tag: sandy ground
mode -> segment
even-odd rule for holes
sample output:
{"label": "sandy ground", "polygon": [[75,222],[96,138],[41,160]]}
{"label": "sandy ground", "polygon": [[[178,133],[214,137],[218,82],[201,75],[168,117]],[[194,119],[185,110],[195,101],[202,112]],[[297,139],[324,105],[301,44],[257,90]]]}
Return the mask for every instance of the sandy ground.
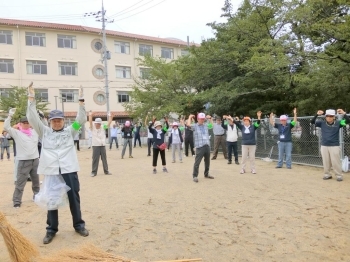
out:
{"label": "sandy ground", "polygon": [[[257,160],[257,174],[239,174],[239,166],[227,164],[220,154],[217,160],[211,162],[211,174],[216,178],[213,180],[203,179],[203,162],[200,169],[199,184],[192,182],[193,158],[184,158],[184,163],[171,163],[171,153],[166,151],[169,173],[162,173],[159,167],[157,175],[152,174],[151,158],[146,156],[146,148],[136,148],[132,159],[120,159],[120,150],[108,151],[108,163],[112,176],[104,176],[101,162],[97,177],[90,177],[91,165],[91,151],[85,148],[78,152],[80,162],[81,204],[83,217],[90,232],[90,236],[86,238],[80,236],[73,230],[69,209],[66,207],[59,211],[60,222],[59,231],[52,243],[44,246],[42,240],[45,234],[46,211],[35,205],[31,199],[32,195],[30,181],[26,186],[21,209],[13,209],[11,200],[14,187],[12,179],[13,162],[7,161],[0,162],[0,210],[5,213],[10,223],[18,229],[40,248],[41,254],[46,255],[63,248],[76,247],[83,243],[91,242],[109,252],[139,261],[165,260],[187,258],[201,258],[206,261],[350,261],[350,174],[345,174],[344,181],[340,183],[335,180],[322,181],[322,169],[294,165],[292,170],[274,168],[275,164]],[[3,240],[0,236],[0,262],[10,261]]]}

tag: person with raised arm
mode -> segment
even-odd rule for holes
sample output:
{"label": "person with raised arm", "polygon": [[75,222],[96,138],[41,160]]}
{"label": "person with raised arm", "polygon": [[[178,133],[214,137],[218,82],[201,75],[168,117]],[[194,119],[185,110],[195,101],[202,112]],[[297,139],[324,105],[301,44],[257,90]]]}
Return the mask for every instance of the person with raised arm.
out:
{"label": "person with raised arm", "polygon": [[274,115],[272,112],[269,119],[270,123],[274,128],[278,129],[279,138],[278,141],[278,152],[279,150],[278,160],[276,168],[282,168],[283,164],[284,155],[285,155],[286,161],[286,165],[287,169],[291,169],[292,165],[291,155],[292,153],[292,131],[291,133],[292,128],[294,128],[297,122],[297,110],[295,107],[293,111],[294,115],[293,121],[287,124],[288,117],[285,115],[281,115],[279,119],[280,119],[280,124],[274,123]]}
{"label": "person with raised arm", "polygon": [[230,116],[224,115],[222,118],[228,122],[226,124],[225,121],[222,121],[222,128],[226,130],[226,142],[228,154],[228,163],[226,164],[232,164],[232,152],[233,152],[235,160],[235,164],[239,166],[238,157],[238,144],[237,146],[238,134],[237,125],[234,124],[234,119]]}
{"label": "person with raised arm", "polygon": [[255,133],[256,129],[260,127],[260,121],[262,112],[258,110],[257,115],[258,118],[257,122],[253,123],[250,117],[246,116],[243,119],[243,126],[237,117],[234,121],[234,122],[241,131],[242,133],[242,164],[240,174],[244,174],[245,173],[246,163],[249,156],[250,161],[251,173],[256,175],[255,160],[256,144]]}
{"label": "person with raised arm", "polygon": [[[195,159],[193,170],[193,181],[198,184],[199,165],[204,157],[205,170],[204,168],[204,177],[210,179],[214,179],[214,177],[209,174],[210,162],[210,144],[209,129],[213,129],[213,124],[212,117],[209,115],[206,116],[204,113],[199,113],[197,116],[197,123],[193,123],[195,115],[189,115],[186,125],[192,128],[194,137],[194,142],[196,150]],[[208,123],[205,122],[206,119]]]}
{"label": "person with raised arm", "polygon": [[[92,135],[92,166],[91,177],[95,177],[97,174],[99,163],[100,156],[101,158],[105,175],[110,175],[112,174],[108,169],[107,157],[106,152],[106,146],[105,148],[106,142],[105,143],[106,139],[105,131],[102,127],[102,119],[97,117],[93,123],[92,118],[92,113],[90,110],[89,115],[89,127],[91,131]],[[109,127],[112,121],[112,118],[110,112],[107,112],[108,118],[108,122],[107,127]]]}
{"label": "person with raised arm", "polygon": [[[42,149],[38,169],[38,173],[44,175],[45,179],[50,179],[50,177],[61,175],[65,183],[71,189],[67,192],[73,223],[73,227],[77,233],[84,237],[88,236],[89,232],[85,227],[85,222],[82,218],[80,204],[80,195],[79,197],[80,186],[77,172],[80,171],[76,150],[74,148],[74,136],[79,132],[79,128],[86,122],[86,114],[83,96],[83,91],[81,87],[79,98],[79,107],[77,116],[75,121],[72,126],[64,127],[64,115],[62,111],[58,110],[52,110],[49,114],[49,119],[50,127],[46,126],[40,119],[37,113],[34,88],[30,85],[28,89],[28,98],[27,117],[30,124],[42,139]],[[47,221],[46,234],[43,240],[43,244],[49,244],[53,239],[58,231],[58,209],[54,210],[48,210],[47,217]]]}
{"label": "person with raised arm", "polygon": [[323,179],[326,180],[332,179],[332,176],[330,172],[332,166],[338,182],[343,181],[343,177],[341,165],[341,158],[340,149],[339,132],[340,128],[344,127],[350,123],[350,118],[348,117],[343,109],[338,109],[336,113],[343,115],[343,119],[339,120],[335,119],[336,111],[333,109],[328,109],[325,113],[325,117],[325,121],[320,120],[316,121],[317,117],[322,116],[324,112],[320,109],[311,121],[311,124],[313,124],[321,129],[321,151],[322,159],[324,170],[324,174]]}

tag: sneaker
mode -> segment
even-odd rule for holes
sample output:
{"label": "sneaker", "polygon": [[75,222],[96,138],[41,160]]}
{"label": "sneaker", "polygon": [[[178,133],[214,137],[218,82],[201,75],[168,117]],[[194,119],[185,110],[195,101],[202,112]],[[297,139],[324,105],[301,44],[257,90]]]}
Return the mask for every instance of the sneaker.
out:
{"label": "sneaker", "polygon": [[121,155],[121,159],[124,159],[123,155],[122,157]]}
{"label": "sneaker", "polygon": [[211,160],[216,160],[216,157],[212,157]]}
{"label": "sneaker", "polygon": [[287,169],[292,169],[292,167],[287,167]]}
{"label": "sneaker", "polygon": [[14,204],[14,206],[13,207],[18,209],[18,207],[19,209],[21,205],[19,204]]}
{"label": "sneaker", "polygon": [[180,159],[180,163],[183,163],[182,159],[181,161]]}
{"label": "sneaker", "polygon": [[147,156],[151,156],[149,153]]}
{"label": "sneaker", "polygon": [[129,158],[133,158],[133,156],[129,156]]}
{"label": "sneaker", "polygon": [[184,155],[184,157],[189,157],[186,155]]}
{"label": "sneaker", "polygon": [[192,157],[195,157],[197,155],[192,155]]}
{"label": "sneaker", "polygon": [[252,169],[251,172],[252,174],[256,174],[256,173],[255,169]]}
{"label": "sneaker", "polygon": [[86,237],[89,235],[89,231],[85,228],[83,228],[79,230],[74,230],[81,235],[81,236]]}
{"label": "sneaker", "polygon": [[323,180],[327,180],[332,179],[332,176],[330,175],[324,175]]}
{"label": "sneaker", "polygon": [[232,161],[228,161],[227,165],[228,164],[232,164]]}
{"label": "sneaker", "polygon": [[153,169],[153,174],[156,174],[157,172],[157,170],[155,169]]}
{"label": "sneaker", "polygon": [[195,177],[193,179],[194,182],[198,183],[198,179],[199,178]]}
{"label": "sneaker", "polygon": [[51,241],[52,243],[52,241],[56,234],[55,233],[47,232],[43,240],[43,244],[49,244]]}
{"label": "sneaker", "polygon": [[339,182],[343,181],[343,177],[337,177],[337,181]]}
{"label": "sneaker", "polygon": [[244,174],[245,172],[245,170],[243,169],[241,169],[240,174]]}
{"label": "sneaker", "polygon": [[168,173],[168,171],[166,167],[163,167],[163,172]]}
{"label": "sneaker", "polygon": [[206,176],[205,177],[205,178],[210,179],[214,179],[214,177],[210,175]]}
{"label": "sneaker", "polygon": [[281,166],[277,166],[274,168],[278,169],[279,168],[283,168]]}
{"label": "sneaker", "polygon": [[235,161],[235,164],[237,165],[241,164],[237,161]]}
{"label": "sneaker", "polygon": [[110,172],[106,173],[104,174],[106,175],[112,175],[112,173]]}
{"label": "sneaker", "polygon": [[27,181],[31,181],[30,182],[32,181],[30,177],[29,178],[28,176]]}
{"label": "sneaker", "polygon": [[173,160],[172,163],[175,163],[175,160]]}
{"label": "sneaker", "polygon": [[93,177],[97,175],[95,173],[91,173],[90,176]]}

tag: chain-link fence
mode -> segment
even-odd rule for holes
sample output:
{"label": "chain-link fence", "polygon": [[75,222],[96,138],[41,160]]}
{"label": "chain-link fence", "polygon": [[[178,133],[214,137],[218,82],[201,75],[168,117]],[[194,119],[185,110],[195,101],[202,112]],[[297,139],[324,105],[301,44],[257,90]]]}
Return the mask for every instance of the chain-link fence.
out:
{"label": "chain-link fence", "polygon": [[[311,124],[312,115],[307,117],[299,117],[296,125],[292,130],[292,140],[293,144],[292,155],[292,162],[294,163],[320,167],[322,166],[322,160],[320,151],[321,147],[321,134],[320,129]],[[257,143],[256,158],[269,158],[272,160],[278,160],[278,130],[270,125],[268,117],[261,121],[260,127],[256,131],[256,139]],[[348,125],[340,130],[340,145],[342,158],[345,156],[350,156],[350,127]],[[239,155],[241,152],[241,131],[238,132],[239,137],[238,142]],[[213,151],[214,145],[214,136],[211,129],[211,148]],[[276,123],[279,123],[279,119],[276,118]],[[322,116],[317,119],[322,121]],[[218,152],[222,152],[221,147]],[[288,121],[292,121],[291,117]]]}

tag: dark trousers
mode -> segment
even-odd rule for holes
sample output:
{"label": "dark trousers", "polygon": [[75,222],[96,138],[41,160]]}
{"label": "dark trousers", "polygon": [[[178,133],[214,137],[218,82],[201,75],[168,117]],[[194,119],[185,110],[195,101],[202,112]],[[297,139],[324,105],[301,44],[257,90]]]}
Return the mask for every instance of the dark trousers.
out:
{"label": "dark trousers", "polygon": [[9,147],[1,147],[1,159],[3,159],[4,151],[6,150],[7,155],[7,159],[10,159],[10,154]]}
{"label": "dark trousers", "polygon": [[99,164],[99,160],[101,156],[101,158],[102,162],[105,175],[106,174],[108,174],[108,166],[107,161],[106,150],[105,146],[92,146],[92,152],[93,150],[92,159],[92,172],[90,173],[97,174]]}
{"label": "dark trousers", "polygon": [[79,140],[74,140],[74,144],[76,144],[76,147],[78,151],[80,151],[79,142]]}
{"label": "dark trousers", "polygon": [[223,153],[225,160],[227,157],[226,144],[226,136],[224,135],[215,135],[214,138],[214,143],[213,158],[216,158],[218,153],[219,146],[221,146],[223,151]]}
{"label": "dark trousers", "polygon": [[134,148],[136,145],[137,140],[139,143],[140,148],[141,146],[141,141],[140,134],[139,133],[135,133],[134,140]]}
{"label": "dark trousers", "polygon": [[29,174],[32,182],[32,190],[34,195],[40,192],[40,186],[39,175],[37,174],[37,170],[39,163],[39,159],[37,158],[38,159],[24,160],[20,160],[18,161],[17,170],[17,180],[15,183],[15,188],[13,196],[13,203],[16,204],[21,204],[22,202],[22,198],[24,189],[27,182],[28,176]]}
{"label": "dark trousers", "polygon": [[232,161],[232,150],[235,158],[235,161],[238,161],[238,149],[237,142],[231,142],[227,141],[226,143],[227,145],[228,157],[228,161]]}
{"label": "dark trousers", "polygon": [[118,148],[118,142],[117,137],[111,137],[110,145],[109,149],[110,148],[111,150],[112,146],[114,140],[116,144],[116,148]]}
{"label": "dark trousers", "polygon": [[198,177],[199,170],[199,166],[202,160],[202,158],[204,158],[205,168],[204,172],[204,176],[206,177],[209,175],[210,159],[210,147],[207,145],[204,146],[200,148],[196,148],[196,154],[194,166],[193,171],[193,177]]}
{"label": "dark trousers", "polygon": [[[61,174],[66,184],[72,189],[67,192],[69,201],[70,209],[72,217],[73,222],[73,226],[75,230],[80,230],[85,228],[85,223],[82,219],[80,205],[80,195],[79,197],[80,186],[78,177],[77,172],[72,172],[74,173]],[[49,210],[47,214],[47,226],[46,228],[47,232],[57,233],[58,229],[58,210]]]}
{"label": "dark trousers", "polygon": [[152,138],[148,138],[147,140],[148,150],[148,155],[151,155],[151,148],[153,144],[153,139]]}
{"label": "dark trousers", "polygon": [[154,148],[153,149],[153,167],[156,167],[157,166],[158,154],[160,154],[162,162],[162,165],[165,166],[166,166],[165,151],[166,150],[161,150]]}
{"label": "dark trousers", "polygon": [[186,138],[185,136],[185,142],[184,140],[185,148],[185,155],[188,156],[188,153],[189,145],[191,150],[192,155],[195,155],[194,148],[194,144],[193,137],[190,137]]}

